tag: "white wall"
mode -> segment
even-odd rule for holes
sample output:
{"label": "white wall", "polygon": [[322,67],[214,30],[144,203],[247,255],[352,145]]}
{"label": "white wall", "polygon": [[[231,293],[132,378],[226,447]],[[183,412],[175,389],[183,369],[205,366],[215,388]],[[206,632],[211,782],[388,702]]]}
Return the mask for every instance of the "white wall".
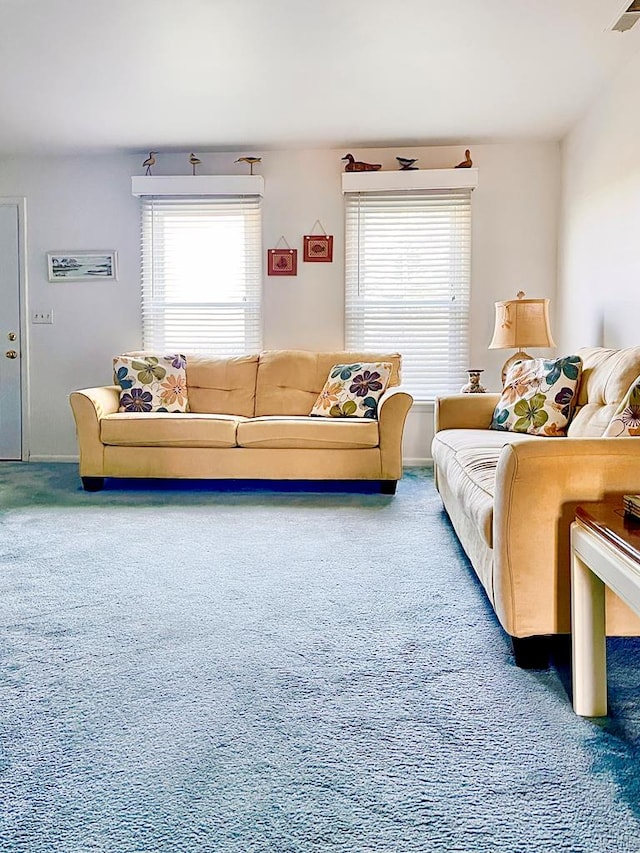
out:
{"label": "white wall", "polygon": [[640,104],[638,96],[640,80],[640,55],[636,55],[600,95],[583,118],[565,139],[562,146],[563,179],[561,233],[563,246],[559,277],[560,309],[560,341],[564,350],[597,345],[616,347],[640,344],[637,319],[640,302],[640,254],[638,250],[640,231]]}
{"label": "white wall", "polygon": [[[140,347],[139,238],[138,201],[130,195],[130,175],[141,174],[142,157],[116,153],[87,157],[0,160],[0,196],[24,196],[27,200],[28,311],[54,309],[54,325],[29,325],[29,346],[32,458],[69,458],[76,454],[75,435],[67,398],[71,389],[109,383],[112,356],[120,351]],[[555,297],[557,258],[556,240],[560,169],[559,146],[553,143],[472,146],[472,156],[479,171],[479,186],[473,197],[472,313],[470,366],[486,368],[485,385],[498,388],[500,366],[509,353],[487,350],[493,326],[493,301],[513,297],[520,288],[530,296]],[[343,249],[342,150],[250,152],[264,157],[258,171],[266,177],[263,216],[264,249],[274,246],[281,235],[300,250],[297,278],[264,277],[264,348],[341,348],[343,344]],[[115,282],[48,283],[46,271],[46,251],[113,248],[119,252],[119,280]],[[352,152],[360,159],[383,163],[383,168],[397,169],[396,154],[419,157],[420,168],[448,168],[463,158],[464,145],[455,148],[359,149]],[[429,407],[419,407],[410,414],[405,439],[405,459],[415,462],[429,459],[433,416]],[[302,264],[302,235],[310,232],[317,218],[334,238],[334,264]],[[247,152],[207,154],[199,151],[202,173],[236,173],[247,169],[233,160]],[[154,174],[190,173],[186,154],[159,155]]]}

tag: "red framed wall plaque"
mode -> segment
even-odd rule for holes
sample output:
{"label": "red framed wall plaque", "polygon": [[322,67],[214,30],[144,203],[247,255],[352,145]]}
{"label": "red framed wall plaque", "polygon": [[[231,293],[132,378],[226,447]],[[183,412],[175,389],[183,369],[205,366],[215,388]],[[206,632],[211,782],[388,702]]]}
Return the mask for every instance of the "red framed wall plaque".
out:
{"label": "red framed wall plaque", "polygon": [[304,262],[332,262],[333,256],[333,236],[324,234],[326,235],[305,235],[303,238],[303,258]]}
{"label": "red framed wall plaque", "polygon": [[270,276],[297,276],[297,250],[288,248],[280,248],[278,249],[269,249],[267,253],[267,274]]}

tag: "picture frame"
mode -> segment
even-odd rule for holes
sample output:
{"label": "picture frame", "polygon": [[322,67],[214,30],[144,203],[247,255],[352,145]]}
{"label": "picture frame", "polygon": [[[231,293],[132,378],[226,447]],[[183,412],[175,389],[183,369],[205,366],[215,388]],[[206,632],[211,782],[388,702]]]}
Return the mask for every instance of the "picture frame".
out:
{"label": "picture frame", "polygon": [[285,248],[279,248],[277,249],[269,249],[267,252],[267,272],[269,276],[297,276],[297,249]]}
{"label": "picture frame", "polygon": [[117,252],[113,250],[66,250],[47,252],[47,259],[48,281],[53,282],[76,281],[117,281]]}
{"label": "picture frame", "polygon": [[331,263],[333,259],[333,235],[304,235],[303,240],[303,248],[304,252],[303,257],[304,262],[320,262]]}

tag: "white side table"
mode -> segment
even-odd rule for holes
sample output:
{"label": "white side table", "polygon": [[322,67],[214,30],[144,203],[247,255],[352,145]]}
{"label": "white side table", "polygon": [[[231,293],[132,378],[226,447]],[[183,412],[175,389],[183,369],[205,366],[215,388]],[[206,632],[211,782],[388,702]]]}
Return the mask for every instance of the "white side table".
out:
{"label": "white side table", "polygon": [[640,522],[624,517],[621,498],[619,503],[586,504],[577,508],[575,521],[571,527],[572,562],[571,577],[573,706],[576,713],[582,716],[605,716],[607,712],[606,644],[605,621],[605,585],[610,588],[640,615]]}

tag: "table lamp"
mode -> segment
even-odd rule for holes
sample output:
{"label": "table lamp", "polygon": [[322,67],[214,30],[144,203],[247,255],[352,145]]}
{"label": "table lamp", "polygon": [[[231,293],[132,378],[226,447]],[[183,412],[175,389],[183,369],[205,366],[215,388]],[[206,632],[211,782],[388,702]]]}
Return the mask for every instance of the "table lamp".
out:
{"label": "table lamp", "polygon": [[550,330],[548,313],[549,299],[526,299],[524,292],[519,291],[515,300],[495,302],[495,326],[492,340],[488,349],[516,348],[518,351],[508,359],[503,366],[501,375],[503,386],[509,368],[517,361],[531,358],[521,347],[551,347],[555,346]]}

